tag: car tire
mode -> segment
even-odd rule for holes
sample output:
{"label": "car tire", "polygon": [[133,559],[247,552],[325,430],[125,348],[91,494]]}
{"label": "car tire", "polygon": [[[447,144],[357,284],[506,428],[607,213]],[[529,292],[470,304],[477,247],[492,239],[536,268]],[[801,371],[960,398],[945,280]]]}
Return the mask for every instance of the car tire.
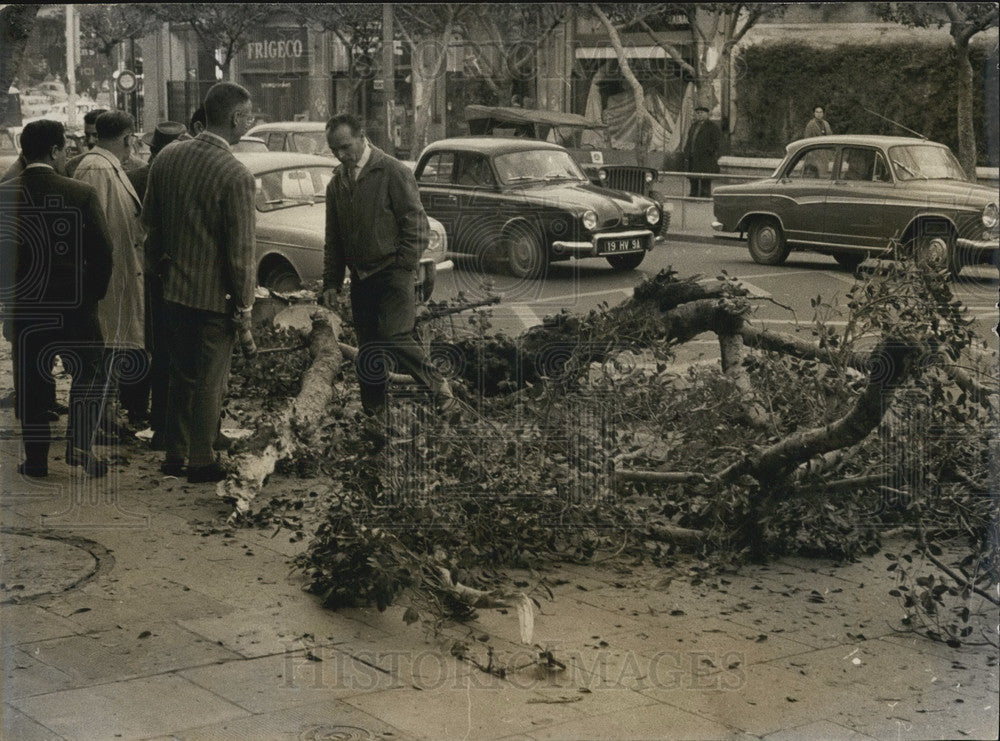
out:
{"label": "car tire", "polygon": [[955,245],[954,235],[923,235],[917,238],[913,245],[913,258],[920,267],[935,271],[947,271],[950,278],[954,278],[958,276],[962,268],[962,262]]}
{"label": "car tire", "polygon": [[751,223],[748,232],[748,246],[752,258],[756,263],[766,265],[782,265],[791,251],[780,224],[775,218],[758,218]]}
{"label": "car tire", "polygon": [[260,285],[277,293],[288,293],[297,291],[301,289],[301,281],[295,269],[288,262],[284,262],[271,267],[264,275]]}
{"label": "car tire", "polygon": [[833,257],[840,266],[852,273],[856,271],[859,266],[869,256],[865,253],[845,252],[834,253]]}
{"label": "car tire", "polygon": [[549,255],[537,233],[527,225],[522,224],[513,226],[505,235],[503,239],[508,271],[517,278],[532,279],[544,276],[549,262]]}
{"label": "car tire", "polygon": [[619,271],[635,270],[642,262],[646,255],[646,251],[642,252],[625,254],[621,255],[613,255],[605,256],[608,262],[614,270]]}

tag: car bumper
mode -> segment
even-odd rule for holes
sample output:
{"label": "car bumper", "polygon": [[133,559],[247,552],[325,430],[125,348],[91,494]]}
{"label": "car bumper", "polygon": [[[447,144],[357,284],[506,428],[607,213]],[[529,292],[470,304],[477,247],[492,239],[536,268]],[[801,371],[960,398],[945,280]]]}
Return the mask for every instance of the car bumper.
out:
{"label": "car bumper", "polygon": [[1000,251],[1000,237],[994,237],[980,240],[961,238],[957,239],[956,244],[959,249],[963,251],[977,251],[981,252],[996,251]]}
{"label": "car bumper", "polygon": [[552,243],[552,249],[556,254],[577,257],[596,257],[605,253],[601,251],[599,241],[603,239],[626,239],[639,238],[643,240],[644,250],[648,251],[652,249],[654,242],[654,233],[649,230],[635,230],[622,232],[595,234],[590,241],[571,242],[565,241],[556,241]]}

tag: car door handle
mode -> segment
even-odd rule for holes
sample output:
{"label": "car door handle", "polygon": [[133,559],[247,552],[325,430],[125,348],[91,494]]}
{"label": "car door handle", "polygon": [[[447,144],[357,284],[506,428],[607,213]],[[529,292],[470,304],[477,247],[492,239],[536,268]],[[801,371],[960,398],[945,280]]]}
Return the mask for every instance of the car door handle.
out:
{"label": "car door handle", "polygon": [[448,201],[457,202],[458,199],[456,195],[450,194],[443,194],[443,199]]}

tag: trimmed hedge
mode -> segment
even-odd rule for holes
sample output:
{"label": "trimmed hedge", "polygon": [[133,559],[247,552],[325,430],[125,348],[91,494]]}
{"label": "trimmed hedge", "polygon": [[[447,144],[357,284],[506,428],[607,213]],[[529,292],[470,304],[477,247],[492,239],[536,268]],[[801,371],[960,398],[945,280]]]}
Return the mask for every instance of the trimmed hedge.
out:
{"label": "trimmed hedge", "polygon": [[[736,113],[737,119],[731,149],[734,155],[783,156],[785,145],[803,136],[804,127],[816,105],[821,105],[835,133],[908,135],[905,131],[865,111],[866,107],[957,151],[954,49],[949,46],[931,46],[924,44],[877,45],[845,45],[832,49],[819,49],[796,41],[754,45],[743,50],[735,60]],[[983,91],[973,102],[979,165],[987,164],[984,125],[984,50],[973,47],[970,51],[974,77],[974,90]]]}

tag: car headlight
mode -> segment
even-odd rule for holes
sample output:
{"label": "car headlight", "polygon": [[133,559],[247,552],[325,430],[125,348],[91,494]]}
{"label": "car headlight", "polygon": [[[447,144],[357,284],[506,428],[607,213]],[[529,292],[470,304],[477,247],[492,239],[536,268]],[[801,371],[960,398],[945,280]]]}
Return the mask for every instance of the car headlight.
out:
{"label": "car headlight", "polygon": [[444,252],[444,244],[445,240],[442,232],[432,228],[430,232],[429,240],[427,250],[429,252]]}
{"label": "car headlight", "polygon": [[660,209],[655,205],[651,205],[646,208],[645,213],[647,222],[651,225],[658,223],[660,219]]}
{"label": "car headlight", "polygon": [[582,215],[582,222],[585,229],[592,231],[598,226],[598,218],[596,212],[589,210]]}
{"label": "car headlight", "polygon": [[645,182],[649,183],[653,181],[655,176],[652,172],[647,171],[645,174]]}
{"label": "car headlight", "polygon": [[598,176],[599,180],[604,181],[606,181],[608,177],[607,171],[603,168],[598,171]]}
{"label": "car headlight", "polygon": [[1000,222],[1000,218],[998,218],[998,209],[997,204],[991,203],[984,208],[982,215],[982,222],[985,227],[989,229],[995,228]]}

